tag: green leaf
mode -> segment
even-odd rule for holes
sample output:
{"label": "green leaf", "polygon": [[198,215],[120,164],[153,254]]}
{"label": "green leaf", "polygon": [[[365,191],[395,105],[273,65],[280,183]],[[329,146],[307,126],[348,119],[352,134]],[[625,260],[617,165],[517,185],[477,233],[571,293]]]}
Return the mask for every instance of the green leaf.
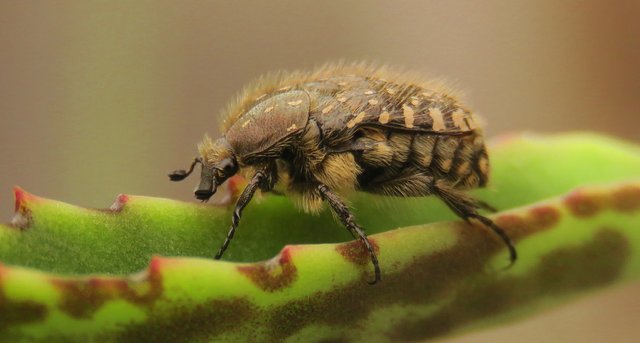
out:
{"label": "green leaf", "polygon": [[239,229],[225,257],[228,262],[210,259],[225,237],[230,221],[230,209],[155,198],[121,195],[109,210],[91,210],[41,198],[16,189],[16,215],[11,225],[0,226],[0,340],[212,341],[380,341],[417,340],[462,332],[511,320],[564,302],[590,290],[640,277],[640,148],[590,133],[545,137],[521,135],[503,139],[492,146],[493,175],[490,187],[474,194],[503,211],[492,217],[515,239],[520,258],[511,269],[501,270],[509,262],[502,242],[484,227],[463,224],[435,198],[405,199],[380,197],[358,193],[351,200],[359,222],[366,228],[378,251],[384,280],[374,287],[366,284],[373,274],[367,254],[327,212],[314,217],[297,211],[289,198],[269,195],[247,206]]}

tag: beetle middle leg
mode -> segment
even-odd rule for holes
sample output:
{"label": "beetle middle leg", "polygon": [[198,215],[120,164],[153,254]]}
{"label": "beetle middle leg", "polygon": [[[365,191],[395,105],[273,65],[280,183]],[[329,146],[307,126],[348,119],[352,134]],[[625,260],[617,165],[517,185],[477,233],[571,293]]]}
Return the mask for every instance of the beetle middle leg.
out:
{"label": "beetle middle leg", "polygon": [[505,231],[494,223],[491,219],[478,214],[477,209],[488,207],[486,203],[476,200],[469,196],[459,191],[454,189],[442,180],[437,180],[433,182],[433,191],[440,199],[444,201],[446,205],[460,217],[468,222],[472,219],[477,220],[490,229],[501,238],[509,250],[510,258],[510,263],[506,268],[510,267],[517,260],[517,253],[512,241]]}
{"label": "beetle middle leg", "polygon": [[371,282],[368,283],[372,285],[375,284],[381,280],[381,272],[376,254],[370,242],[361,227],[355,222],[354,218],[349,209],[336,194],[331,191],[326,185],[322,184],[316,186],[321,195],[330,205],[332,209],[339,217],[341,221],[351,233],[359,238],[368,250],[375,272],[375,279]]}
{"label": "beetle middle leg", "polygon": [[220,259],[224,253],[233,237],[240,220],[241,216],[243,210],[250,201],[258,188],[264,185],[263,181],[267,178],[267,173],[264,169],[256,172],[255,174],[238,199],[233,212],[231,227],[226,237],[224,242],[217,253],[214,259]]}

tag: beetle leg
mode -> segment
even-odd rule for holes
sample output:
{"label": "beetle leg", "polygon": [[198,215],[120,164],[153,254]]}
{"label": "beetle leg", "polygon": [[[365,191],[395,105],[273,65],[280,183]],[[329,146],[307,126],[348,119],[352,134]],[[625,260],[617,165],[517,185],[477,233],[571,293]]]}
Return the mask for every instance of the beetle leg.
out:
{"label": "beetle leg", "polygon": [[282,195],[282,194],[273,190],[275,185],[278,181],[279,178],[275,162],[271,162],[267,168],[263,169],[265,176],[262,180],[259,185],[259,189],[263,192],[273,192],[274,194],[278,194]]}
{"label": "beetle leg", "polygon": [[494,213],[498,212],[498,209],[497,209],[491,205],[483,201],[479,200],[476,199],[476,203],[478,208],[489,212]]}
{"label": "beetle leg", "polygon": [[379,143],[369,138],[359,138],[354,141],[351,141],[341,145],[335,147],[331,147],[327,148],[327,152],[331,153],[352,152],[359,152],[373,149],[375,144]]}
{"label": "beetle leg", "polygon": [[368,283],[372,285],[381,280],[381,273],[377,257],[371,244],[361,227],[355,222],[354,217],[348,208],[335,193],[333,193],[325,184],[321,184],[316,187],[322,196],[330,205],[332,209],[339,217],[348,230],[353,234],[355,233],[365,246],[369,252],[375,271],[375,279],[371,282]]}
{"label": "beetle leg", "polygon": [[214,259],[220,259],[224,253],[233,237],[240,220],[241,216],[243,210],[250,201],[258,188],[262,182],[266,177],[266,172],[263,170],[258,170],[241,194],[234,208],[231,227],[226,237],[224,242],[217,253]]}
{"label": "beetle leg", "polygon": [[511,267],[517,258],[517,253],[512,241],[505,231],[497,225],[490,219],[478,214],[477,209],[486,207],[485,203],[476,200],[467,195],[456,190],[450,187],[444,182],[440,180],[434,182],[433,188],[435,193],[440,199],[444,201],[446,205],[460,217],[469,223],[471,219],[477,220],[490,229],[501,238],[509,250],[510,258],[510,264],[504,269]]}

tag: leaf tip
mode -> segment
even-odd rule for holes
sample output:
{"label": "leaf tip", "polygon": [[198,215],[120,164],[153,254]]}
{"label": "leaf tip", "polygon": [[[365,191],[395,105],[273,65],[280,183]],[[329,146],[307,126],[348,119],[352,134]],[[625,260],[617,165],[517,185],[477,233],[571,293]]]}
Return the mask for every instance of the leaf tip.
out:
{"label": "leaf tip", "polygon": [[217,206],[225,207],[235,203],[246,186],[247,182],[245,178],[240,175],[234,175],[228,179],[218,191],[221,195],[213,204]]}
{"label": "leaf tip", "polygon": [[166,258],[156,255],[152,256],[147,269],[147,277],[150,281],[155,280],[161,279],[162,275],[162,271],[167,265],[171,263],[171,259]]}
{"label": "leaf tip", "polygon": [[240,194],[247,184],[247,180],[243,177],[239,175],[235,175],[229,179],[228,182],[228,189],[232,196],[236,198],[240,196]]}
{"label": "leaf tip", "polygon": [[27,202],[33,199],[33,195],[27,192],[22,188],[18,186],[14,186],[13,189],[15,201],[15,206],[14,211],[17,212],[22,208],[25,207]]}
{"label": "leaf tip", "polygon": [[28,204],[38,199],[37,197],[29,193],[20,187],[15,185],[13,189],[15,199],[14,216],[11,221],[11,225],[18,228],[23,229],[29,227],[32,221],[31,210],[28,208]]}
{"label": "leaf tip", "polygon": [[298,275],[297,268],[292,259],[292,253],[298,247],[286,245],[281,252],[272,259],[267,261],[237,266],[238,271],[246,276],[257,286],[266,292],[276,292],[288,288],[296,280]]}
{"label": "leaf tip", "polygon": [[110,207],[109,210],[113,212],[120,212],[128,202],[130,199],[129,195],[125,194],[119,194],[114,202]]}

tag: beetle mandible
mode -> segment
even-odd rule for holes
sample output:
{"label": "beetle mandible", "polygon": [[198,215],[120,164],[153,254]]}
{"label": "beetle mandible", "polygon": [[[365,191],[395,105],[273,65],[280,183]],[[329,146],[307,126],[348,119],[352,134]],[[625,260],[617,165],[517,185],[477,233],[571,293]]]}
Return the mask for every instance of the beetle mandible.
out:
{"label": "beetle mandible", "polygon": [[253,176],[237,200],[230,230],[215,258],[220,259],[227,248],[239,223],[243,210],[258,189],[264,192],[272,191],[277,182],[283,182],[288,192],[301,195],[301,206],[306,212],[318,213],[325,200],[352,235],[361,241],[369,252],[375,273],[374,284],[382,279],[376,254],[364,231],[356,222],[350,210],[338,194],[350,191],[361,191],[399,197],[437,196],[457,215],[466,221],[477,220],[497,234],[508,247],[511,264],[517,259],[516,251],[508,235],[491,220],[479,214],[478,209],[491,209],[488,205],[469,196],[465,191],[486,185],[489,175],[489,160],[482,133],[476,122],[476,117],[449,89],[422,81],[410,74],[364,64],[330,64],[309,72],[281,73],[264,77],[251,85],[227,108],[221,137],[213,142],[207,135],[198,147],[200,155],[193,162],[188,170],[177,170],[169,175],[172,181],[181,181],[191,174],[197,164],[201,164],[201,181],[194,195],[200,200],[207,201],[224,181],[242,170]]}

